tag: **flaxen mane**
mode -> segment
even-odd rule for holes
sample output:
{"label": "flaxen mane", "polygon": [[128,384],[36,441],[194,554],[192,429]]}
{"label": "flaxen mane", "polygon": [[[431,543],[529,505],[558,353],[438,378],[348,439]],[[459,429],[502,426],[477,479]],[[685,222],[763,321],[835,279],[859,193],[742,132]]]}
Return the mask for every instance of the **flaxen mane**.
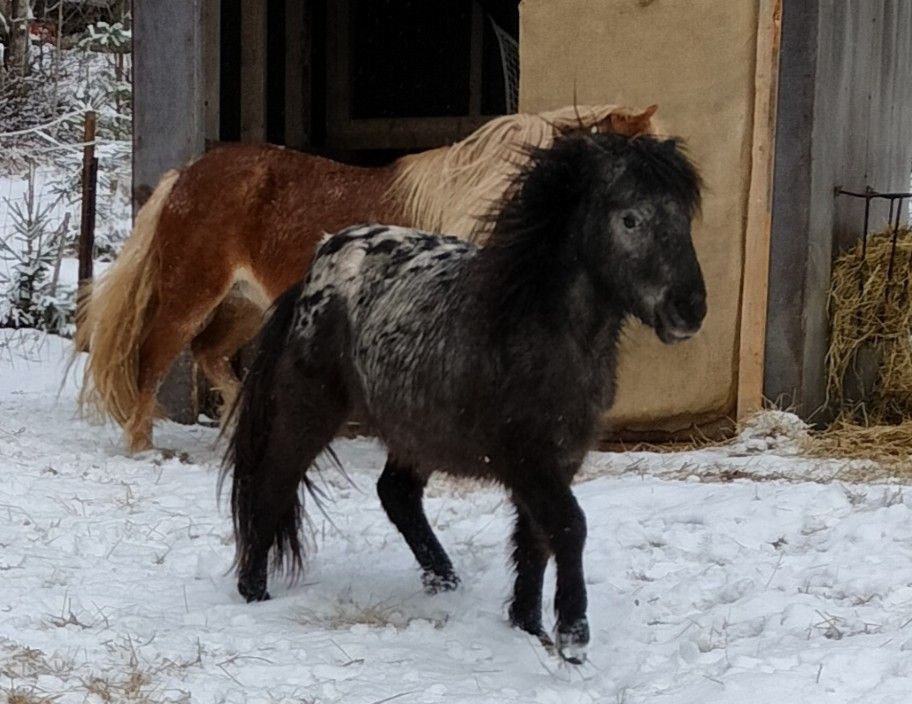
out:
{"label": "flaxen mane", "polygon": [[655,105],[640,113],[613,105],[593,106],[570,106],[540,113],[519,113],[493,119],[466,138],[452,145],[404,157],[398,162],[402,165],[389,192],[390,197],[401,202],[415,227],[432,232],[443,232],[475,242],[483,241],[490,233],[490,222],[483,218],[526,162],[525,148],[535,147],[548,148],[556,136],[573,130],[592,130],[604,134],[614,133],[629,136],[641,133],[656,134],[651,119],[657,109]]}

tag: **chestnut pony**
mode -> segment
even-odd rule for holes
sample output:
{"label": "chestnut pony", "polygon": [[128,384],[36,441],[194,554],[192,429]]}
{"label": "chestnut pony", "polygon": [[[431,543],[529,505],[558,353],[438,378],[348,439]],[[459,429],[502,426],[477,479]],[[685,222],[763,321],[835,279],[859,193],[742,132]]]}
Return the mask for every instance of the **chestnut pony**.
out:
{"label": "chestnut pony", "polygon": [[268,145],[232,145],[217,148],[182,169],[167,172],[137,216],[134,229],[115,264],[83,295],[75,349],[90,351],[80,401],[122,425],[131,452],[151,448],[157,389],[177,356],[189,343],[195,360],[226,406],[232,404],[240,387],[229,361],[257,333],[268,305],[304,274],[323,235],[360,222],[382,222],[455,235],[478,242],[487,238],[484,214],[502,195],[527,158],[527,146],[547,147],[558,134],[579,130],[627,135],[652,132],[651,119],[655,106],[639,112],[613,106],[573,106],[544,113],[507,115],[490,121],[463,140],[452,145],[405,156],[382,168],[362,168]]}

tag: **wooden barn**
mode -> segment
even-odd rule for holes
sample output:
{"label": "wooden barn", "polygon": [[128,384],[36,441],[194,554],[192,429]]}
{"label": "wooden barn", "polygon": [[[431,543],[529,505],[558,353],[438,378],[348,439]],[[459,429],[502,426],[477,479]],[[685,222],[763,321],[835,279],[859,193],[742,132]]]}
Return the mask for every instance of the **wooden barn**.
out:
{"label": "wooden barn", "polygon": [[[164,170],[180,165],[220,141],[269,141],[361,164],[380,164],[403,152],[441,145],[461,138],[493,116],[517,110],[536,112],[574,103],[643,106],[657,103],[663,131],[684,137],[706,180],[705,201],[694,235],[709,290],[709,312],[703,332],[683,345],[663,347],[649,330],[633,326],[624,343],[618,401],[608,420],[624,433],[658,435],[720,425],[759,407],[764,396],[810,417],[823,403],[827,326],[826,301],[833,255],[860,235],[864,201],[837,196],[837,190],[907,190],[912,151],[912,3],[899,0],[522,0],[160,0],[134,3],[135,118],[134,197],[141,204]],[[196,419],[193,365],[185,358],[166,385],[163,402],[180,418]],[[886,223],[886,204],[873,201],[872,226]]]}

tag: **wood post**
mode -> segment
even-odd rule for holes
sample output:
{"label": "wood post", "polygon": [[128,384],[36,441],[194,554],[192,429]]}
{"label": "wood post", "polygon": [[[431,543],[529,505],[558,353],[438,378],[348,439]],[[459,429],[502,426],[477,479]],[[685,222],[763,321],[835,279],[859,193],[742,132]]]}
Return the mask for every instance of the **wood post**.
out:
{"label": "wood post", "polygon": [[93,275],[93,264],[94,236],[96,213],[97,158],[95,156],[96,116],[94,111],[87,111],[85,118],[82,175],[82,200],[79,245],[79,258],[78,277],[80,284],[90,281]]}
{"label": "wood post", "polygon": [[482,81],[483,59],[482,53],[483,47],[484,21],[484,13],[478,0],[473,0],[471,11],[470,54],[468,72],[469,70],[469,96],[468,115],[473,116],[478,116],[482,114]]}
{"label": "wood post", "polygon": [[[204,29],[205,6],[208,0],[137,0],[133,6],[134,46],[134,124],[133,181],[134,213],[146,200],[165,171],[182,166],[205,151],[206,123],[207,72]],[[189,352],[184,350],[163,383],[159,395],[159,401],[170,418],[179,422],[195,423],[199,414],[196,390],[196,375]]]}
{"label": "wood post", "polygon": [[301,150],[311,142],[311,125],[310,102],[312,59],[310,3],[302,0],[285,0],[286,25],[285,90],[285,134],[284,145]]}
{"label": "wood post", "polygon": [[221,0],[205,0],[203,8],[203,18],[202,39],[204,56],[203,61],[205,124],[205,137],[207,146],[215,144],[220,140],[220,97],[221,87],[220,64],[221,58],[220,43],[221,21]]}
{"label": "wood post", "polygon": [[29,25],[28,21],[29,9],[28,0],[11,0],[10,9],[10,30],[8,51],[5,57],[8,70],[17,75],[27,75],[29,71]]}
{"label": "wood post", "polygon": [[739,420],[761,409],[763,405],[764,361],[766,334],[772,206],[773,168],[782,6],[782,0],[760,0],[757,28],[751,174],[746,218],[744,264],[739,345],[737,416]]}
{"label": "wood post", "polygon": [[241,141],[250,142],[264,141],[266,137],[266,99],[267,69],[267,0],[249,0],[241,6]]}
{"label": "wood post", "polygon": [[134,213],[146,200],[165,171],[183,166],[191,159],[202,154],[205,147],[205,82],[207,78],[204,64],[203,29],[203,0],[157,0],[153,2],[135,2],[133,19],[134,35],[133,56],[134,92],[133,169]]}
{"label": "wood post", "polygon": [[[96,117],[95,111],[86,111],[83,140],[84,142],[81,187],[82,195],[80,229],[78,244],[78,288],[76,298],[76,320],[77,326],[83,318],[81,311],[86,303],[85,296],[87,292],[85,285],[91,282],[93,276],[94,236],[96,213],[97,158],[95,156]],[[69,215],[68,213],[61,231],[61,243],[64,237]],[[59,271],[55,268],[54,277],[54,288]]]}

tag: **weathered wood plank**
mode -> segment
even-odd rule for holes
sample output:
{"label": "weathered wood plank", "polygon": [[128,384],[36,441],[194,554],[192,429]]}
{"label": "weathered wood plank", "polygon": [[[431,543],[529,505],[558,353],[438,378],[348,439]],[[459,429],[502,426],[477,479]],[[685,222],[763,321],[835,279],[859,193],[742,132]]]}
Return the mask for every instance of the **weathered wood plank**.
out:
{"label": "weathered wood plank", "polygon": [[286,22],[285,100],[285,145],[300,149],[309,144],[311,131],[310,118],[311,54],[311,30],[309,12],[311,3],[304,0],[285,0]]}
{"label": "weathered wood plank", "polygon": [[[885,190],[903,188],[908,184],[912,145],[907,135],[912,119],[912,37],[907,30],[912,22],[912,4],[904,0],[871,0],[855,3],[837,3],[820,0],[784,0],[770,260],[770,280],[764,384],[766,396],[779,405],[792,408],[805,417],[826,418],[820,412],[826,401],[826,357],[828,341],[827,301],[834,253],[861,235],[863,203],[834,198],[835,186],[861,191],[866,184]],[[885,222],[886,209],[872,210],[872,228]]]}
{"label": "weathered wood plank", "polygon": [[139,207],[149,195],[164,171],[181,165],[203,152],[205,141],[204,108],[205,97],[202,38],[204,0],[159,0],[155,2],[136,2],[134,9],[134,110],[133,163],[134,209]]}
{"label": "weathered wood plank", "polygon": [[[203,20],[205,0],[157,0],[157,2],[134,2],[134,74],[133,197],[134,213],[150,195],[163,171],[180,166],[204,151],[206,131],[205,110],[206,90],[204,78]],[[180,422],[191,423],[197,420],[196,387],[193,368],[185,352],[162,385],[161,399],[170,417]]]}
{"label": "weathered wood plank", "polygon": [[221,4],[220,0],[204,0],[203,17],[204,84],[205,90],[204,104],[205,114],[205,138],[208,143],[216,143],[220,137],[220,84]]}
{"label": "weathered wood plank", "polygon": [[348,0],[327,3],[327,15],[326,60],[327,79],[326,90],[326,112],[327,134],[332,145],[337,146],[332,140],[333,131],[351,119],[351,87],[349,58],[350,24],[349,5]]}
{"label": "weathered wood plank", "polygon": [[758,16],[751,173],[746,220],[738,367],[737,418],[742,418],[761,409],[763,402],[763,379],[769,273],[769,260],[772,204],[773,164],[776,124],[776,108],[782,8],[782,0],[760,0]]}
{"label": "weathered wood plank", "polygon": [[482,115],[482,87],[484,14],[478,0],[472,0],[471,21],[469,70],[469,97],[468,114],[473,116]]}
{"label": "weathered wood plank", "polygon": [[241,10],[241,140],[249,142],[264,141],[266,136],[266,111],[267,31],[267,0],[244,0]]}

